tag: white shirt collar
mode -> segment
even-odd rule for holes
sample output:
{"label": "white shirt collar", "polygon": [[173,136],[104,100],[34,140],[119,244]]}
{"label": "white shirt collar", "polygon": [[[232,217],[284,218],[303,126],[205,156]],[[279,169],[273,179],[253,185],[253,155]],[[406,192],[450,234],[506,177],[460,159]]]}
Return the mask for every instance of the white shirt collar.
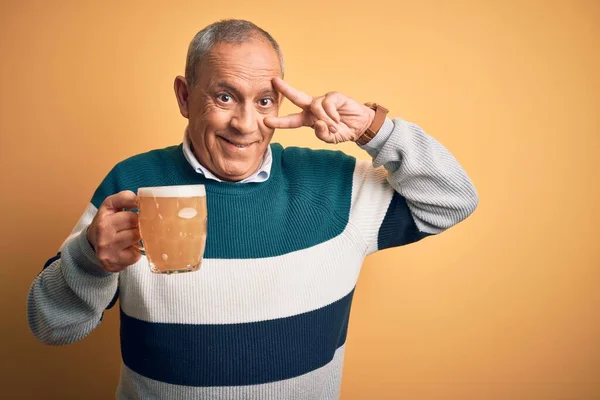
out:
{"label": "white shirt collar", "polygon": [[[217,177],[199,162],[193,153],[190,140],[188,134],[188,130],[186,127],[183,143],[183,152],[186,159],[196,172],[205,176],[206,178],[222,182],[222,180]],[[236,183],[257,183],[266,181],[269,178],[272,164],[272,153],[270,145],[268,145],[262,161],[258,169],[250,176]]]}

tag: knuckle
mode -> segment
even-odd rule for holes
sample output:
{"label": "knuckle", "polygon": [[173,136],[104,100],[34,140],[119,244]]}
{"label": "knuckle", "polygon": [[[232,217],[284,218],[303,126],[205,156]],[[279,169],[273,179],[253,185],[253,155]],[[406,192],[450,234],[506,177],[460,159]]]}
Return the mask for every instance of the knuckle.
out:
{"label": "knuckle", "polygon": [[112,260],[110,256],[105,252],[99,252],[99,253],[97,256],[99,262],[107,268],[111,266],[112,262]]}
{"label": "knuckle", "polygon": [[106,230],[108,226],[108,221],[104,218],[100,217],[96,222],[96,226],[97,230],[102,231]]}
{"label": "knuckle", "polygon": [[316,98],[311,104],[310,107],[311,112],[314,114],[318,113],[320,110],[320,102],[317,102]]}
{"label": "knuckle", "polygon": [[116,194],[112,194],[114,195],[107,196],[101,204],[100,209],[99,211],[109,209],[113,199],[115,198]]}
{"label": "knuckle", "polygon": [[100,239],[102,239],[102,236],[106,235],[111,229],[111,225],[110,225],[109,221],[104,220],[100,220],[97,224],[97,232],[99,236]]}
{"label": "knuckle", "polygon": [[121,198],[126,199],[130,199],[136,197],[135,193],[133,191],[129,190],[121,190],[117,195]]}
{"label": "knuckle", "polygon": [[97,253],[104,256],[108,252],[109,246],[109,245],[108,241],[103,238],[99,238],[101,239],[97,240],[96,247]]}
{"label": "knuckle", "polygon": [[137,213],[131,212],[130,212],[129,216],[129,220],[133,226],[137,226],[138,225],[138,221],[139,217]]}

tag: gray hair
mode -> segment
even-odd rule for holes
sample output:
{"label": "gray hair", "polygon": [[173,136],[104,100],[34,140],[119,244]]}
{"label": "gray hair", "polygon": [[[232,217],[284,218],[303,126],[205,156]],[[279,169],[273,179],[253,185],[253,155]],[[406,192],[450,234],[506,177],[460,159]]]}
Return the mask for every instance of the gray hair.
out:
{"label": "gray hair", "polygon": [[244,20],[229,19],[219,21],[209,25],[197,33],[192,40],[189,46],[187,55],[185,71],[185,77],[189,87],[193,87],[196,82],[196,71],[198,66],[207,52],[215,45],[219,43],[228,43],[239,44],[262,38],[268,41],[277,53],[279,57],[281,69],[283,75],[285,69],[284,64],[283,55],[278,44],[272,36],[267,32],[251,22]]}

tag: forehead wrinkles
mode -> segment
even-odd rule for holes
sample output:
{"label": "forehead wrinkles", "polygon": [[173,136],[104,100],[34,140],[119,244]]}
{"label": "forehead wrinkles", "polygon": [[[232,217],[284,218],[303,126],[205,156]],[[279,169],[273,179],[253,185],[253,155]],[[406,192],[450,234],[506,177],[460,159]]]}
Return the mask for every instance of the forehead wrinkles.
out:
{"label": "forehead wrinkles", "polygon": [[281,70],[280,61],[276,52],[267,44],[260,42],[250,42],[238,45],[232,44],[223,44],[217,45],[206,54],[201,67],[204,66],[207,71],[212,69],[216,72],[237,72],[245,75],[260,74],[272,74],[273,76],[281,76]]}
{"label": "forehead wrinkles", "polygon": [[280,65],[279,55],[270,43],[264,41],[264,40],[257,39],[246,42],[237,44],[233,43],[218,43],[208,51],[205,55],[208,59],[225,59],[229,58],[238,59],[243,59],[247,62],[263,62],[272,65],[279,69]]}
{"label": "forehead wrinkles", "polygon": [[218,84],[223,83],[230,85],[239,93],[248,96],[252,96],[264,91],[274,91],[272,80],[274,77],[279,76],[278,70],[262,70],[249,68],[239,63],[235,65],[229,65],[222,68],[216,67],[207,75],[203,77],[209,78],[205,85],[206,89],[215,88]]}
{"label": "forehead wrinkles", "polygon": [[249,49],[232,49],[228,52],[225,48],[207,53],[204,64],[215,67],[228,68],[245,68],[261,70],[267,70],[279,73],[280,69],[279,60],[274,52],[269,52],[265,49],[256,49],[252,51]]}
{"label": "forehead wrinkles", "polygon": [[243,60],[233,59],[228,60],[224,59],[221,59],[216,62],[212,63],[206,65],[206,71],[211,78],[211,81],[218,81],[224,78],[231,79],[241,79],[253,83],[259,81],[270,81],[275,77],[280,76],[279,69],[261,65],[253,65],[248,63],[244,63]]}

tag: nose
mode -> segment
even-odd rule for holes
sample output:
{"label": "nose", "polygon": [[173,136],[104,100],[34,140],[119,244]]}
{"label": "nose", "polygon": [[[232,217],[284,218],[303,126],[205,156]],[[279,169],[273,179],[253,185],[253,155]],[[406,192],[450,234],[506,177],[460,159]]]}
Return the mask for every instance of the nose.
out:
{"label": "nose", "polygon": [[236,111],[231,120],[231,126],[237,130],[242,134],[250,134],[255,132],[258,128],[258,116],[256,111],[253,105],[249,104],[244,104],[237,108]]}

